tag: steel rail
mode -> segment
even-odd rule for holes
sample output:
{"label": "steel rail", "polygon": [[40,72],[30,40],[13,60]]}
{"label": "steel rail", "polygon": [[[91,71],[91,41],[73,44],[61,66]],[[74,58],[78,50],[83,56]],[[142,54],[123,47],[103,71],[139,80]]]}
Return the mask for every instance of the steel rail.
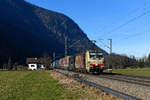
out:
{"label": "steel rail", "polygon": [[[113,77],[120,78],[125,78],[130,80],[141,81],[145,82],[150,83],[150,79],[143,78],[139,77],[134,77],[121,75],[113,75]],[[108,76],[112,76],[110,75],[105,75]]]}
{"label": "steel rail", "polygon": [[150,77],[146,76],[137,76],[133,75],[121,74],[116,74],[118,75],[130,77],[134,78],[145,79],[150,80]]}
{"label": "steel rail", "polygon": [[149,79],[145,79],[136,77],[134,78],[135,77],[123,76],[119,75],[121,76],[116,76],[116,75],[113,77],[118,78],[122,78],[135,81],[141,82],[148,83],[150,84],[150,80]]}
{"label": "steel rail", "polygon": [[130,83],[144,86],[150,86],[150,83],[146,82],[147,83],[143,83],[137,80],[128,79],[126,78],[122,79],[120,78],[116,78],[112,76],[111,77],[105,76],[101,76],[98,78],[104,78],[118,81]]}
{"label": "steel rail", "polygon": [[[125,82],[139,85],[146,86],[150,87],[150,77],[139,76],[135,76],[122,74],[108,73],[103,73],[103,74],[96,76],[98,75],[94,75],[90,74],[93,76],[98,78],[102,77],[100,78],[105,78],[113,80]],[[79,74],[90,75],[87,73],[81,73]]]}

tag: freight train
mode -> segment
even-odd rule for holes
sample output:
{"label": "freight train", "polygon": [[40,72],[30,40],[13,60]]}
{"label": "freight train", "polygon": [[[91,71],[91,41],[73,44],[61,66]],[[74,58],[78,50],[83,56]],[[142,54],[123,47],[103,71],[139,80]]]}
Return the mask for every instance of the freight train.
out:
{"label": "freight train", "polygon": [[104,56],[102,52],[99,52],[95,50],[87,50],[86,52],[82,53],[72,56],[67,56],[58,60],[54,61],[53,64],[54,68],[58,68],[67,70],[80,72],[95,73],[99,73],[103,72],[104,68],[105,70],[104,61]]}

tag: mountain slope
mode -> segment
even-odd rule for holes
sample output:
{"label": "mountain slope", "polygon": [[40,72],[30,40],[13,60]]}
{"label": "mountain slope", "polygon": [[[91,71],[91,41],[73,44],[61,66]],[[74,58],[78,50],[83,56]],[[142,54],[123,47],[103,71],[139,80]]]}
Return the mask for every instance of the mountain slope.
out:
{"label": "mountain slope", "polygon": [[[25,58],[28,57],[38,57],[43,55],[43,53],[46,53],[52,56],[53,52],[56,52],[57,56],[63,56],[64,52],[64,45],[65,41],[64,38],[67,37],[68,39],[68,47],[74,44],[73,47],[69,48],[68,50],[69,54],[71,54],[83,51],[87,49],[95,47],[97,48],[87,37],[79,27],[73,20],[62,14],[58,13],[38,7],[34,5],[28,3],[23,0],[0,0],[0,53],[0,58],[1,64],[5,62],[6,64],[8,57],[12,57],[14,61],[20,62],[24,62]],[[75,42],[78,41],[77,43]]]}

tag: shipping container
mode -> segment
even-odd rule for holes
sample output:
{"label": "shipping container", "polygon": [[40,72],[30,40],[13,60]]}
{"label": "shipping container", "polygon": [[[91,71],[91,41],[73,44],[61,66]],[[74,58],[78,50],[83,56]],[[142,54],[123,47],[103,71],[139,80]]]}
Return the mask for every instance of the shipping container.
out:
{"label": "shipping container", "polygon": [[80,55],[75,56],[75,68],[78,69],[85,69],[86,65],[85,67],[85,55],[84,54],[80,54]]}
{"label": "shipping container", "polygon": [[60,68],[67,69],[68,69],[69,63],[69,56],[65,57],[59,60],[59,65],[62,67]]}

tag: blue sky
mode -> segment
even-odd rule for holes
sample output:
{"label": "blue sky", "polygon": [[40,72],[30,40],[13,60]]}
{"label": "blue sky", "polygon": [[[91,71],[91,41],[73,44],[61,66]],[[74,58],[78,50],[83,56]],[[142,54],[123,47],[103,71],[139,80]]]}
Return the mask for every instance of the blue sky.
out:
{"label": "blue sky", "polygon": [[[145,55],[147,56],[150,52],[150,26],[150,12],[149,12],[145,14],[144,13],[145,12],[150,11],[150,0],[25,0],[27,1],[38,6],[51,10],[62,13],[68,16],[75,21],[91,40],[95,40],[97,41],[97,45],[109,52],[109,49],[104,46],[100,41],[104,42],[107,46],[109,43],[108,39],[111,38],[113,39],[113,52],[121,54],[134,55],[137,57],[141,57]],[[141,17],[137,17],[141,15],[144,14],[143,16]],[[129,21],[133,19],[135,20],[131,21]],[[118,27],[122,25],[124,26],[120,27]]]}

